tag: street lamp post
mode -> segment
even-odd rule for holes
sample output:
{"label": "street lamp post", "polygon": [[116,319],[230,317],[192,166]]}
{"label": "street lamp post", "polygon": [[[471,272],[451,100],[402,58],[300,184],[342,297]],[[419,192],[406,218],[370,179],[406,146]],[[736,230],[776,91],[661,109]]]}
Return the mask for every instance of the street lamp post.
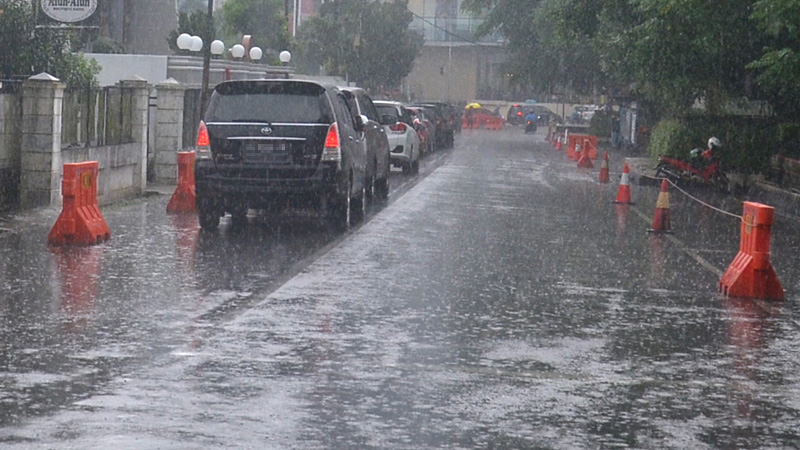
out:
{"label": "street lamp post", "polygon": [[[204,48],[203,57],[202,82],[199,113],[200,120],[204,115],[206,106],[208,99],[208,91],[210,72],[211,49],[210,46]],[[206,23],[205,38],[205,42],[211,42],[212,37],[214,0],[208,0]]]}

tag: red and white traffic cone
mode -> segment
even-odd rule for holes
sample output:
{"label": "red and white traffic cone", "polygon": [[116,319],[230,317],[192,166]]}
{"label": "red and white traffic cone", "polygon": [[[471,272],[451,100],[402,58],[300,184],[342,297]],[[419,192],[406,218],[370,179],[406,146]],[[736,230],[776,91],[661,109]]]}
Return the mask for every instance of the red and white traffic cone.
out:
{"label": "red and white traffic cone", "polygon": [[609,183],[609,156],[607,152],[604,152],[603,161],[602,160],[599,176],[599,180],[597,180],[601,183]]}
{"label": "red and white traffic cone", "polygon": [[669,208],[670,210],[668,187],[668,182],[666,178],[662,182],[661,189],[658,198],[652,224],[652,228],[647,231],[649,232],[666,233],[671,233],[670,227],[670,223]]}
{"label": "red and white traffic cone", "polygon": [[631,198],[631,194],[629,178],[629,167],[627,162],[625,161],[616,199],[613,203],[626,204],[633,204]]}

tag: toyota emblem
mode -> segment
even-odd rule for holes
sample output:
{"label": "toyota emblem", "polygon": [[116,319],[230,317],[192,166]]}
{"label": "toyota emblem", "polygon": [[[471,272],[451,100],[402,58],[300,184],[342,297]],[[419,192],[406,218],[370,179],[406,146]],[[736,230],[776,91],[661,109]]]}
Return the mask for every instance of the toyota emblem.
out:
{"label": "toyota emblem", "polygon": [[273,131],[271,127],[267,126],[266,126],[262,128],[261,129],[260,131],[262,135],[268,135],[272,134]]}

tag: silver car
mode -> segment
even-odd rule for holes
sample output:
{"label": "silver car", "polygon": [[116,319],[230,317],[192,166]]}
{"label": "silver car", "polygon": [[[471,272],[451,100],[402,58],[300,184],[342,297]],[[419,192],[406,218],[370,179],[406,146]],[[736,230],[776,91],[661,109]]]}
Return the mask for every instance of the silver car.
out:
{"label": "silver car", "polygon": [[381,123],[385,128],[390,148],[390,158],[392,165],[402,168],[404,174],[416,174],[419,170],[419,163],[421,151],[419,137],[412,122],[412,114],[402,103],[390,101],[373,101],[381,118]]}

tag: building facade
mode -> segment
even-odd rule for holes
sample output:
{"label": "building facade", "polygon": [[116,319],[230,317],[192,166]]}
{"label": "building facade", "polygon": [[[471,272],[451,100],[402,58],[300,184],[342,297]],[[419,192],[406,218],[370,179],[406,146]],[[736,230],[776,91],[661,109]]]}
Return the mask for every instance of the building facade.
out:
{"label": "building facade", "polygon": [[414,16],[411,28],[424,36],[425,42],[421,54],[415,63],[414,68],[405,81],[404,91],[414,100],[443,100],[459,103],[465,103],[478,99],[490,100],[503,98],[507,86],[505,73],[502,67],[504,59],[503,42],[497,35],[477,39],[475,35],[478,26],[484,22],[482,18],[464,13],[461,8],[462,0],[409,0],[408,8]]}

